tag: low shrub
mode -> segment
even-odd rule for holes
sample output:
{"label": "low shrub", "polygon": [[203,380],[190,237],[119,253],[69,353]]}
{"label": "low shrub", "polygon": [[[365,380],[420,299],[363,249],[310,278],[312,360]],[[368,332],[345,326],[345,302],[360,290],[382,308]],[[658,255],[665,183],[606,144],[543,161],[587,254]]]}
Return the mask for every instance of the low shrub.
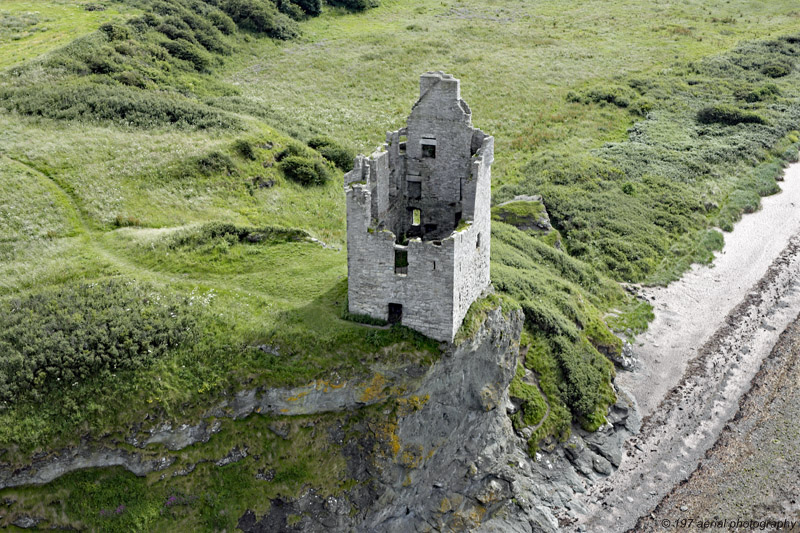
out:
{"label": "low shrub", "polygon": [[296,156],[308,158],[312,158],[312,153],[304,146],[299,143],[291,142],[283,149],[276,153],[275,158],[276,162],[280,162],[288,157],[292,156]]}
{"label": "low shrub", "polygon": [[105,34],[109,41],[115,41],[124,40],[130,38],[130,31],[127,26],[119,23],[108,22],[101,25],[99,29]]}
{"label": "low shrub", "polygon": [[254,227],[237,226],[231,223],[217,222],[211,222],[195,228],[186,229],[175,234],[165,241],[165,246],[170,249],[191,248],[212,244],[216,241],[225,240],[232,244],[241,243],[270,243],[294,241],[305,239],[309,236],[305,231],[292,228],[286,228],[274,226]]}
{"label": "low shrub", "polygon": [[139,72],[129,71],[124,71],[115,75],[114,78],[117,81],[125,85],[132,87],[143,89],[147,87],[147,80]]}
{"label": "low shrub", "polygon": [[88,119],[110,121],[144,128],[169,124],[204,129],[216,127],[225,128],[239,128],[243,125],[238,119],[228,114],[176,93],[146,91],[126,86],[110,86],[79,82],[57,85],[53,84],[15,89],[0,89],[0,106],[23,114],[65,120]]}
{"label": "low shrub", "polygon": [[233,144],[233,148],[238,154],[246,159],[251,160],[256,160],[256,156],[254,147],[252,143],[244,139],[237,139]]}
{"label": "low shrub", "polygon": [[195,159],[195,167],[201,174],[206,176],[219,173],[223,173],[232,174],[236,172],[236,167],[235,163],[230,156],[218,151],[213,151],[205,155],[199,157]]}
{"label": "low shrub", "polygon": [[310,16],[316,16],[320,14],[322,10],[322,0],[293,0],[293,2],[301,8],[304,13]]}
{"label": "low shrub", "polygon": [[19,298],[0,300],[0,402],[11,404],[24,400],[36,400],[49,391],[62,387],[68,387],[87,378],[126,369],[140,368],[183,342],[192,334],[196,321],[186,300],[161,293],[150,286],[120,279],[112,279],[97,283],[72,285],[39,292]]}
{"label": "low shrub", "polygon": [[326,182],[329,177],[329,172],[325,165],[320,161],[305,157],[292,155],[284,158],[280,162],[279,167],[287,178],[300,184],[305,186],[316,185],[320,185]]}
{"label": "low shrub", "polygon": [[588,416],[593,413],[601,400],[601,387],[604,381],[610,381],[610,362],[586,344],[574,342],[563,337],[554,337],[555,355],[565,380],[559,385],[565,402],[572,412],[578,416]]}
{"label": "low shrub", "polygon": [[183,38],[164,42],[162,45],[169,53],[173,57],[186,61],[192,64],[194,69],[200,72],[208,72],[211,62],[211,58],[202,50],[198,46]]}
{"label": "low shrub", "polygon": [[567,100],[572,102],[588,104],[589,103],[610,104],[622,108],[628,108],[637,97],[630,88],[621,86],[610,85],[600,87],[592,88],[580,93],[570,91],[567,95]]}
{"label": "low shrub", "polygon": [[717,104],[703,107],[697,114],[697,120],[702,124],[713,124],[734,125],[743,123],[766,124],[766,120],[758,114],[753,112],[743,110],[733,106],[725,104]]}
{"label": "low shrub", "polygon": [[328,3],[333,6],[342,7],[354,11],[362,11],[374,7],[378,6],[378,0],[327,0]]}
{"label": "low shrub", "polygon": [[791,71],[791,67],[785,64],[771,64],[766,66],[761,69],[762,74],[772,78],[778,78],[783,77],[789,75]]}
{"label": "low shrub", "polygon": [[319,152],[324,158],[332,162],[338,168],[346,172],[352,170],[355,156],[355,151],[344,147],[332,139],[325,137],[317,136],[308,141],[308,145]]}
{"label": "low shrub", "polygon": [[284,14],[279,12],[275,5],[269,1],[255,0],[221,0],[218,6],[233,19],[239,27],[259,33],[263,33],[278,39],[287,39],[297,36],[299,31],[296,23]]}
{"label": "low shrub", "polygon": [[773,83],[769,83],[757,88],[746,88],[735,91],[734,96],[738,99],[746,101],[744,102],[753,103],[769,100],[780,95],[780,89]]}
{"label": "low shrub", "polygon": [[296,21],[302,20],[305,15],[304,11],[297,5],[291,2],[287,1],[281,1],[278,5],[279,11],[292,19]]}

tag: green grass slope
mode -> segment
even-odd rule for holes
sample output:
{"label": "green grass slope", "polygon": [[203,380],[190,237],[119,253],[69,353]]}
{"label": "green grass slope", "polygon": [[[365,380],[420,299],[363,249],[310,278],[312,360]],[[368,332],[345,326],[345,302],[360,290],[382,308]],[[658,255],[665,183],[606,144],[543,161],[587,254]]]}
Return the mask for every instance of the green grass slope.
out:
{"label": "green grass slope", "polygon": [[[128,428],[143,420],[187,423],[234,391],[260,385],[294,386],[332,377],[370,379],[372,364],[431,363],[439,346],[404,328],[379,329],[346,320],[345,222],[341,175],[354,148],[367,152],[404,119],[416,97],[419,73],[440,68],[462,78],[462,94],[474,111],[474,123],[497,138],[493,192],[498,203],[519,194],[540,194],[556,231],[545,235],[496,221],[493,226],[492,279],[501,295],[474,305],[459,338],[470,333],[486,309],[510,298],[525,312],[524,359],[511,390],[523,405],[513,424],[532,428],[531,453],[546,439],[565,439],[572,423],[598,428],[614,396],[610,383],[623,338],[640,333],[652,315],[648,306],[629,298],[616,281],[667,283],[696,261],[708,261],[740,214],[758,209],[759,197],[776,192],[775,176],[798,154],[800,107],[796,5],[786,0],[755,4],[741,0],[660,5],[642,0],[570,2],[386,1],[375,7],[247,0],[139,0],[103,4],[105,11],[87,10],[85,4],[55,0],[35,3],[9,1],[0,8],[0,219],[0,461],[22,464],[35,453],[71,444],[86,436],[123,441]],[[101,530],[231,530],[246,507],[264,512],[264,497],[291,496],[310,486],[327,495],[349,490],[342,451],[313,426],[332,424],[354,431],[362,421],[398,407],[390,402],[354,415],[228,421],[208,443],[177,454],[176,470],[199,464],[189,476],[137,478],[114,470],[75,473],[44,487],[2,491],[17,501],[10,514],[33,511],[56,523]],[[200,462],[246,445],[252,455],[223,468]],[[274,478],[268,488],[254,476],[266,468]],[[268,428],[288,423],[289,441]]]}

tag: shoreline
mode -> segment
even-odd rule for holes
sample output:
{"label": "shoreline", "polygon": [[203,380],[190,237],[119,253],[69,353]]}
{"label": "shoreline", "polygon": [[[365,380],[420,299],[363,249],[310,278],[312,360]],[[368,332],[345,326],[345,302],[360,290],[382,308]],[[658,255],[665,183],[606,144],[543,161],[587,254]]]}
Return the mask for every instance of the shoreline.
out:
{"label": "shoreline", "polygon": [[581,499],[586,508],[577,525],[577,531],[624,531],[634,527],[639,518],[647,515],[677,485],[689,477],[738,410],[741,397],[784,331],[796,317],[800,306],[800,207],[800,163],[787,167],[781,193],[762,199],[762,207],[758,212],[745,216],[726,237],[726,244],[711,266],[697,265],[682,279],[665,288],[654,288],[643,291],[653,304],[656,317],[647,332],[638,339],[634,348],[637,364],[633,372],[620,372],[615,382],[637,399],[643,419],[641,432],[627,441],[620,468],[607,478],[591,487]]}
{"label": "shoreline", "polygon": [[721,327],[730,311],[746,297],[756,283],[763,278],[773,261],[800,231],[800,163],[794,163],[785,170],[780,193],[761,199],[761,208],[754,213],[745,215],[725,237],[725,245],[710,265],[695,265],[679,280],[666,287],[649,287],[641,291],[654,307],[655,318],[645,333],[638,338],[634,347],[637,363],[634,372],[619,372],[616,382],[636,397],[643,418],[649,416],[667,394],[682,379],[690,361],[696,357],[704,343]]}
{"label": "shoreline", "polygon": [[697,522],[722,519],[728,521],[769,520],[794,522],[794,527],[784,528],[793,531],[800,530],[800,452],[800,422],[800,387],[800,318],[799,314],[784,331],[740,400],[737,414],[724,428],[718,439],[689,478],[675,487],[659,503],[650,515],[641,517],[631,532],[649,532],[666,530],[663,525],[677,519],[691,519]]}

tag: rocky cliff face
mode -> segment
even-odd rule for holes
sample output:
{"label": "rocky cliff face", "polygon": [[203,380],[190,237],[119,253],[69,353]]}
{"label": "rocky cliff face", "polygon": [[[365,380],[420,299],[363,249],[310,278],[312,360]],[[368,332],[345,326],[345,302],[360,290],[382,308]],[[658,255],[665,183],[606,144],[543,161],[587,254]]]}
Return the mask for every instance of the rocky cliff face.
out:
{"label": "rocky cliff face", "polygon": [[[597,480],[609,474],[621,462],[623,440],[639,428],[634,404],[622,391],[608,416],[609,424],[590,435],[576,428],[566,444],[544,443],[535,460],[528,456],[526,438],[515,434],[507,410],[514,410],[507,393],[519,359],[519,342],[523,321],[521,311],[490,310],[476,334],[457,346],[450,345],[440,359],[427,368],[413,366],[382,370],[364,383],[330,384],[316,383],[303,388],[304,396],[294,390],[245,390],[213,410],[196,425],[157,424],[149,429],[134,428],[125,440],[129,452],[109,444],[86,443],[45,456],[22,468],[0,464],[0,486],[46,483],[67,472],[80,468],[120,465],[139,475],[162,470],[161,477],[190,475],[195,466],[171,466],[182,448],[214,439],[224,420],[264,414],[272,417],[313,413],[332,413],[318,428],[347,460],[346,477],[351,488],[333,497],[310,487],[297,496],[271,498],[268,512],[262,516],[248,510],[238,521],[239,529],[249,532],[304,531],[365,531],[406,532],[417,531],[554,532],[572,521],[571,512],[583,510],[576,497]],[[246,452],[209,460],[220,466],[247,458]],[[306,401],[283,401],[283,396],[302,398]],[[269,483],[270,475],[255,476]]]}
{"label": "rocky cliff face", "polygon": [[[260,518],[249,512],[238,524],[245,532],[342,530],[400,532],[423,531],[554,532],[571,520],[569,510],[575,508],[575,494],[584,492],[589,484],[611,472],[621,460],[623,439],[638,427],[633,404],[623,393],[609,415],[609,424],[593,435],[577,431],[565,445],[545,447],[535,461],[528,456],[525,438],[516,435],[505,410],[511,406],[507,392],[519,358],[519,340],[523,318],[519,311],[504,316],[501,309],[490,312],[478,333],[465,343],[449,350],[427,373],[416,388],[399,401],[398,408],[384,420],[366,423],[358,443],[350,443],[349,464],[353,477],[364,484],[340,500],[321,498],[310,491],[296,501],[275,500],[268,514]],[[285,519],[289,516],[304,516],[303,520],[290,526]]]}

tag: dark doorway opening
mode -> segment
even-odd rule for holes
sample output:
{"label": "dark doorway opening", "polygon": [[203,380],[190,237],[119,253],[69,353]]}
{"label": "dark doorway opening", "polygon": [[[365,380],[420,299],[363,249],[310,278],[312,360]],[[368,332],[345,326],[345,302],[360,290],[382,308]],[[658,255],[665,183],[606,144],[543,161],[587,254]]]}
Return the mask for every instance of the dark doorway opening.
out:
{"label": "dark doorway opening", "polygon": [[402,305],[395,303],[388,303],[388,322],[391,324],[399,324],[402,319]]}

